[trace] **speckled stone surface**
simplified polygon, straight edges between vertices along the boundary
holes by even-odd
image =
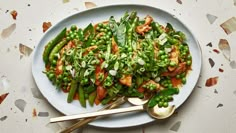
[[[2,1],[0,3],[0,97],[0,133],[20,132],[25,133],[49,133],[58,132],[62,129],[72,124],[74,122],[66,122],[50,124],[48,120],[52,117],[60,116],[61,114],[49,104],[39,91],[35,83],[31,72],[32,54],[36,46],[43,35],[43,23],[46,22],[48,26],[53,25],[68,15],[91,8],[107,5],[125,3],[135,3],[154,6],[165,10],[173,14],[184,22],[195,35],[199,42],[202,50],[203,60],[202,72],[199,81],[190,97],[177,111],[170,119],[162,121],[158,121],[141,126],[121,129],[108,129],[89,126],[77,130],[77,132],[86,133],[161,133],[236,133],[236,89],[234,84],[236,77],[236,62],[235,64],[236,56],[236,21],[236,0],[151,0],[147,1],[143,0],[89,0],[43,0],[39,1],[33,0],[23,0],[19,1],[15,0]],[[208,86],[206,82],[213,79],[217,79],[217,83],[212,86]]]

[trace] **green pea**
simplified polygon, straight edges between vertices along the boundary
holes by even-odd
[[[179,89],[178,88],[174,89],[176,90],[175,94],[178,94],[179,93]]]
[[[70,29],[72,30],[70,31],[74,31],[78,28],[77,27],[76,25],[72,25]]]
[[[64,82],[68,82],[69,81],[68,77],[64,77],[63,80]]]
[[[181,80],[184,85],[186,82],[186,78],[184,76]]]
[[[128,32],[128,36],[131,36],[133,34],[130,32]]]
[[[102,32],[104,32],[104,29],[102,28],[99,30]]]
[[[162,95],[158,97],[161,99],[163,99],[165,97]]]
[[[184,51],[181,53],[183,56],[187,55],[186,51]]]
[[[92,42],[91,45],[95,45],[96,44]]]
[[[157,96],[155,100],[157,101],[155,102],[157,102],[161,101],[160,100],[159,96],[158,98]]]
[[[112,32],[108,31],[110,32],[106,33],[110,36],[112,35]]]
[[[76,35],[75,38],[78,39],[80,38],[79,35]]]
[[[169,65],[173,67],[176,66],[176,62],[171,61]]]
[[[188,46],[185,46],[184,49],[185,51],[189,51],[189,50]]]
[[[191,63],[191,60],[189,60],[185,63],[188,65],[191,65],[192,61]]]
[[[176,74],[176,78],[179,79],[182,77],[178,74],[177,76]]]
[[[158,104],[159,107],[163,107],[163,102],[161,101],[159,101]]]
[[[168,101],[172,101],[173,99],[174,98],[170,95],[167,96],[168,100]]]
[[[170,82],[168,85],[168,88],[172,88],[173,86]]]
[[[161,55],[160,59],[161,58],[163,61],[165,59],[165,55]]]
[[[166,102],[168,101],[168,97],[166,95],[164,98],[165,103]]]
[[[192,58],[193,57],[189,54],[187,57],[188,60],[191,60]]]
[[[128,47],[128,52],[132,52],[132,48],[130,47]]]
[[[69,31],[69,35],[73,34],[73,31]]]
[[[110,36],[108,34],[105,36],[106,40],[109,40],[110,38]]]
[[[56,77],[60,80],[61,78],[62,80],[62,75],[61,74]]]
[[[70,36],[71,39],[74,39],[75,37],[74,33],[73,35],[72,33]]]
[[[52,62],[53,65],[55,66],[57,63],[58,62],[54,59]]]
[[[66,38],[67,41],[70,41],[71,39],[68,35]]]
[[[106,29],[104,29],[104,32],[108,32],[108,30]]]
[[[163,55],[165,52],[163,50],[159,50],[159,55]]]
[[[96,40],[94,39],[90,42],[95,43],[96,43]]]
[[[164,61],[164,62],[168,63],[166,62],[169,62],[169,59],[165,58]]]
[[[99,27],[103,27],[103,23],[99,23],[98,26]]]
[[[164,102],[163,105],[163,107],[168,107],[168,102]]]
[[[96,28],[97,31],[100,31],[100,27],[98,25]]]
[[[106,44],[110,44],[110,41],[106,41]]]
[[[53,79],[55,75],[52,73],[51,72],[48,76],[48,77],[51,81]]]

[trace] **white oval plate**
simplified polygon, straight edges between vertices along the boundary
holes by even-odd
[[[171,23],[176,30],[179,30],[185,33],[187,38],[187,42],[189,45],[190,51],[192,55],[192,70],[187,78],[187,82],[181,89],[178,95],[174,96],[174,100],[172,104],[176,105],[178,107],[186,100],[191,93],[197,82],[200,74],[202,61],[201,52],[200,46],[194,36],[186,26],[179,20],[175,17],[169,13],[160,9],[153,7],[141,5],[136,5],[130,4],[128,5],[116,5],[100,7],[85,11],[74,14],[65,18],[55,25],[48,30],[42,38],[34,51],[34,55],[32,65],[32,70],[33,76],[38,87],[41,92],[51,105],[55,107],[59,111],[66,115],[70,115],[75,114],[95,111],[101,108],[103,106],[98,106],[90,107],[89,105],[85,108],[81,107],[78,101],[73,101],[71,104],[67,103],[67,94],[57,90],[51,83],[48,79],[45,74],[41,73],[46,69],[44,67],[45,65],[42,58],[42,54],[44,49],[44,46],[54,37],[65,27],[69,27],[74,24],[82,28],[86,27],[90,23],[94,24],[106,20],[108,20],[110,16],[114,16],[116,19],[120,19],[126,11],[137,11],[139,17],[144,18],[147,14],[153,17],[155,21],[156,21],[165,26],[167,22]],[[133,113],[120,114],[104,117],[103,118],[90,123],[88,124],[99,127],[112,128],[128,127],[135,126],[148,123],[154,121],[147,113],[143,112],[131,112]],[[130,106],[128,103],[122,106]]]

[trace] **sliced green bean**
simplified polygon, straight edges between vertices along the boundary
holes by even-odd
[[[97,93],[95,90],[94,93],[93,91],[90,95],[89,93],[89,96],[88,100],[91,107],[92,105],[93,107],[94,103]]]
[[[64,37],[66,34],[66,28],[64,28],[57,36],[46,45],[43,53],[43,62],[44,60],[45,64],[48,64],[49,59],[49,55],[54,47],[55,47],[55,45],[61,41]]]
[[[56,53],[57,54],[67,43],[66,39],[64,40],[63,40],[56,45],[52,50],[49,56],[49,62],[52,63],[53,63],[53,61]]]
[[[77,81],[76,80],[72,80],[71,83],[71,87],[67,98],[67,102],[70,103],[73,101],[74,96],[77,89]]]
[[[79,100],[82,107],[86,107],[86,103],[84,91],[82,86],[80,85],[78,90],[79,96]]]

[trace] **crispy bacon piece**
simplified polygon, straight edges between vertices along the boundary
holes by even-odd
[[[179,57],[179,52],[176,47],[177,46],[173,46],[171,51],[170,54],[170,60],[171,62],[175,62],[176,64],[177,65],[178,65],[179,61],[178,59]],[[168,70],[171,71],[175,70],[177,66],[173,66],[174,67],[170,66],[169,65]]]
[[[150,80],[148,82],[144,82],[141,86],[140,84],[140,87],[136,90],[141,93],[145,92],[146,89],[142,86],[150,84],[156,85],[156,91],[160,90],[160,84],[155,82],[156,81]]]
[[[173,77],[179,74],[181,74],[181,73],[186,71],[187,67],[186,66],[186,62],[181,62],[183,63],[179,63],[178,67],[173,71],[169,72],[171,71],[162,73],[162,76],[168,76]]]
[[[132,76],[130,75],[123,75],[122,78],[119,79],[120,83],[122,84],[130,87],[132,83]]]
[[[87,46],[85,53],[84,51],[83,55],[86,55],[91,51],[95,49],[97,49],[98,46],[96,45],[88,47]]]
[[[153,20],[154,19],[150,16],[148,14],[145,18],[145,23],[142,25],[137,26],[136,28],[136,32],[142,35],[143,37],[144,35],[144,33],[149,31],[151,28],[149,25],[150,25]]]
[[[115,54],[119,52],[119,48],[117,44],[114,39],[114,37],[112,37],[112,52]]]
[[[59,75],[63,73],[63,62],[61,58],[60,57],[57,61],[55,73],[57,75]],[[66,51],[74,47],[75,47],[75,45],[73,41],[72,41],[68,42],[68,43],[65,47],[64,46],[60,52],[60,56],[61,55]]]
[[[98,86],[97,87],[97,96],[99,100],[100,100],[104,99],[107,93],[106,89],[104,88],[102,88],[104,87],[100,85]]]

